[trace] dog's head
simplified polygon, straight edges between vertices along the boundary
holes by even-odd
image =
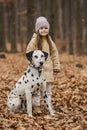
[[[48,53],[43,51],[37,50],[33,51],[31,51],[27,53],[26,52],[26,56],[27,58],[34,67],[41,67],[47,58],[48,57]]]

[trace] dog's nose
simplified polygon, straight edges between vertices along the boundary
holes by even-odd
[[[43,62],[40,62],[40,65],[43,65]]]

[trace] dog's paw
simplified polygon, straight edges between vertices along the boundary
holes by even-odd
[[[51,116],[55,116],[54,111],[51,111],[50,115],[51,113]]]
[[[54,116],[55,115],[54,112],[51,112],[51,116]]]
[[[54,112],[53,114],[52,112],[51,116],[55,116]]]
[[[33,115],[32,114],[28,114],[29,117],[33,117]]]

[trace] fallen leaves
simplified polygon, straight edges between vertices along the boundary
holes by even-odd
[[[80,57],[76,57],[76,59],[80,59],[82,67],[77,67],[73,58],[73,57],[66,55],[60,55],[61,63],[61,72],[57,75],[56,73],[55,78],[55,80],[53,85],[52,94],[52,101],[53,107],[55,111],[55,116],[51,117],[48,112],[43,106],[43,104],[42,103],[41,109],[42,113],[38,115],[39,114],[35,114],[33,118],[29,118],[26,113],[19,114],[10,114],[7,107],[7,97],[10,91],[19,78],[22,74],[26,68],[28,64],[28,62],[23,54],[6,54],[6,58],[4,59],[0,59],[0,70],[1,68],[0,75],[0,129],[3,130],[87,130],[87,57]]]

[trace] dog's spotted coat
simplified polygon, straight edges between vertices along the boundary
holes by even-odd
[[[43,52],[39,50],[34,50],[36,51],[32,51],[26,54],[27,57],[30,62],[30,64],[27,68],[22,76],[18,81],[10,93],[8,97],[8,105],[10,112],[14,113],[22,111],[25,111],[27,108],[27,112],[30,117],[32,117],[32,100],[33,96],[37,94],[40,91],[43,97],[44,101],[45,104],[49,111],[51,115],[54,115],[53,110],[52,110],[50,102],[49,102],[46,90],[46,80],[43,76],[42,71],[43,62],[44,63],[48,56],[49,55],[45,52]]]

